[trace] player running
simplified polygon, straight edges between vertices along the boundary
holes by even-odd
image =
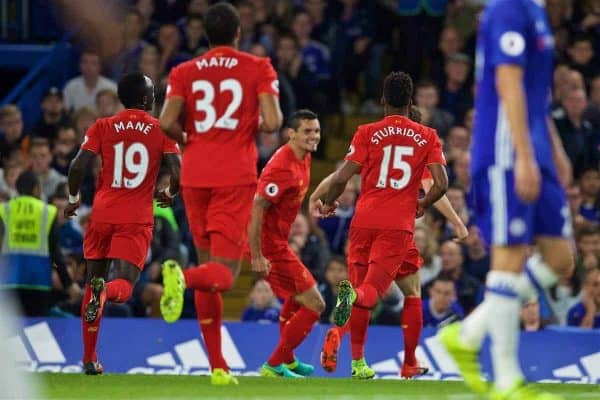
[[[200,265],[183,271],[175,261],[165,261],[163,269],[164,292],[161,302],[161,311],[166,322],[175,322],[182,312],[184,287],[194,289],[196,311],[212,370],[211,383],[216,384],[236,384],[237,380],[231,375],[221,350],[222,292],[230,290],[239,271],[257,180],[256,164],[257,160],[256,135],[258,131],[273,132],[279,130],[282,120],[278,99],[278,82],[276,73],[268,59],[256,57],[237,50],[240,34],[239,16],[235,8],[227,3],[218,3],[208,8],[204,19],[206,36],[211,47],[208,53],[175,67],[170,74],[166,101],[160,117],[161,125],[170,137],[185,145],[183,156],[181,177],[182,193]],[[184,114],[184,133],[178,121]]]
[[[408,254],[401,269],[404,277],[397,280],[405,298],[405,302],[401,324],[403,330],[405,355],[401,372],[401,376],[407,379],[428,373],[427,369],[419,365],[415,354],[422,328],[422,307],[419,275],[417,273],[423,262],[413,240],[409,249]],[[374,377],[375,371],[367,365],[364,355],[368,326],[370,319],[370,310],[363,308],[355,307],[352,312],[350,322],[343,327],[333,326],[326,334],[321,355],[321,364],[326,371],[333,372],[337,366],[337,356],[343,335],[350,331],[351,337],[352,363],[351,368],[353,377],[360,379],[370,379]],[[468,235],[468,231],[463,222],[454,210],[445,195],[433,205],[453,224],[458,241],[464,240]],[[321,182],[311,195],[309,205],[312,214],[318,217],[328,217],[319,215],[319,209],[322,203],[320,199],[327,193],[332,174]],[[348,268],[350,281],[353,286],[359,286],[365,279],[366,267],[349,263]],[[421,181],[421,186],[427,193],[433,184],[433,179],[428,169],[425,169]],[[409,115],[410,119],[417,123],[421,122],[420,113],[412,106]]]
[[[303,363],[294,357],[294,351],[301,343],[317,321],[325,308],[325,303],[317,287],[315,279],[290,248],[288,241],[290,228],[300,209],[310,181],[311,152],[316,151],[320,138],[320,125],[316,114],[308,110],[299,110],[291,116],[289,131],[289,141],[274,154],[261,173],[255,198],[249,230],[249,241],[252,257],[252,270],[266,277],[277,297],[285,299],[280,316],[280,341],[268,361],[261,367],[261,375],[270,377],[279,376],[297,378],[312,375],[314,366]]]
[[[439,333],[440,340],[456,361],[467,385],[480,394],[491,390],[481,376],[478,355],[484,337],[490,333],[494,381],[490,397],[500,400],[553,400],[561,397],[537,391],[526,384],[517,359],[520,299],[528,294],[530,283],[539,289],[547,289],[555,284],[560,276],[568,276],[572,271],[573,257],[570,243],[571,223],[564,188],[571,178],[571,169],[558,136],[548,122],[549,94],[551,89],[554,45],[543,2],[528,0],[492,0],[486,7],[481,22],[477,48],[477,93],[472,155],[471,173],[476,205],[476,220],[487,243],[491,244],[492,262],[486,283],[487,289],[485,299],[463,322],[450,325]],[[528,247],[534,241],[542,255],[527,262],[526,275],[522,274],[528,256]]]
[[[154,87],[152,81],[140,73],[132,73],[123,77],[118,86],[119,99],[126,109],[111,117],[98,120],[88,129],[81,149],[71,164],[68,173],[69,203],[64,212],[66,218],[74,216],[80,204],[79,191],[88,165],[98,154],[103,162],[93,203],[89,226],[84,236],[84,253],[88,277],[81,309],[84,350],[83,361],[84,372],[89,375],[101,374],[103,370],[96,353],[96,348],[104,302],[125,303],[131,296],[133,288],[143,269],[153,232],[153,196],[159,169],[163,160],[171,172],[170,186],[159,193],[159,203],[167,207],[179,189],[179,175],[180,169],[177,145],[160,130],[159,121],[148,114],[154,103]],[[106,283],[111,263],[114,263],[114,279]]]
[[[364,271],[364,278],[358,288],[353,288],[349,281],[342,281],[339,286],[338,299],[333,316],[336,326],[344,326],[349,321],[353,306],[370,310],[376,303],[378,296],[382,297],[394,280],[401,280],[408,271],[400,270],[411,249],[415,213],[420,217],[426,208],[432,205],[443,196],[448,185],[440,142],[435,131],[412,121],[408,117],[413,88],[412,80],[406,73],[394,72],[385,77],[383,93],[384,117],[381,121],[360,126],[354,136],[344,163],[331,177],[328,192],[320,211],[324,215],[328,215],[335,210],[335,201],[344,189],[347,182],[352,176],[360,171],[361,179],[361,192],[350,228],[349,264],[355,265],[354,272]],[[426,166],[431,172],[434,183],[423,199],[417,199],[422,175]]]

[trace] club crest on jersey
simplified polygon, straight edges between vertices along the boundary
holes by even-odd
[[[525,45],[526,45],[524,37],[518,32],[514,31],[508,31],[501,35],[500,40],[500,48],[506,55],[514,57],[521,55],[525,49]]]
[[[265,187],[265,191],[267,194],[268,195],[272,197],[276,196],[279,190],[278,185],[274,183],[270,183]]]

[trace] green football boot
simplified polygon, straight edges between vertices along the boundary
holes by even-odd
[[[182,269],[178,262],[174,260],[167,260],[162,264],[163,292],[160,301],[160,310],[165,322],[172,323],[178,320],[181,315],[183,307],[183,297],[185,289],[185,281]]]
[[[338,292],[336,305],[334,309],[333,316],[334,323],[338,326],[342,327],[346,325],[351,315],[352,306],[356,299],[357,295],[351,284],[349,280],[342,280],[338,286]]]
[[[375,374],[374,370],[368,366],[364,357],[359,360],[353,360],[351,365],[352,369],[352,378],[365,380],[374,378]]]

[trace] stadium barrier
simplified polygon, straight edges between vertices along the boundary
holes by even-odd
[[[98,351],[105,370],[109,373],[152,374],[182,374],[199,375],[208,373],[209,364],[196,321],[183,320],[171,325],[159,320],[106,318],[102,322]],[[521,364],[526,375],[531,381],[586,383],[600,383],[600,331],[552,327],[540,332],[521,334]],[[80,320],[76,319],[49,319],[31,318],[22,320],[22,328],[7,340],[15,352],[15,359],[25,370],[76,373],[82,371],[80,359],[82,352]],[[279,336],[279,328],[276,324],[242,323],[226,323],[222,330],[223,352],[232,370],[242,375],[256,375],[261,364],[268,358]],[[366,351],[367,359],[376,371],[379,378],[397,379],[403,356],[402,334],[399,328],[374,326],[369,329]],[[458,379],[456,366],[437,341],[434,330],[425,328],[417,354],[419,359],[431,371],[421,379],[452,380]],[[350,355],[348,337],[342,342],[337,372],[328,375],[318,366],[321,343],[328,326],[318,325],[296,353],[298,357],[317,366],[315,376],[349,377]],[[486,374],[491,374],[489,343],[485,343],[481,362]]]

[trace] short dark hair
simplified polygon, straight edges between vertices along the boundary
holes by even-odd
[[[425,79],[420,81],[419,81],[416,86],[416,90],[424,88],[428,88],[432,87],[437,91],[439,92],[439,90],[437,86],[432,80]]]
[[[147,97],[152,104],[154,100],[154,86],[149,84],[145,76],[139,72],[134,72],[125,75],[119,82],[118,87],[118,97],[125,108],[136,108],[141,106],[145,106],[144,98]]]
[[[590,42],[593,46],[593,40],[591,36],[589,34],[585,33],[578,33],[580,34],[575,34],[572,38],[570,42],[570,46],[574,46],[576,43],[583,42]]]
[[[301,120],[313,120],[318,119],[318,115],[314,112],[308,109],[300,109],[293,113],[290,117],[288,123],[289,127],[294,130],[298,130],[301,124]]]
[[[401,72],[392,72],[385,77],[383,88],[383,97],[388,105],[399,108],[408,106],[410,104],[413,93],[413,82],[411,78],[407,73]]]
[[[16,183],[16,187],[17,191],[20,195],[26,195],[30,196],[34,194],[34,190],[41,185],[39,180],[37,176],[34,172],[30,171],[26,171],[21,173],[17,179]]]
[[[225,2],[220,2],[209,7],[204,16],[204,28],[207,39],[211,46],[222,45],[228,45],[233,43],[240,25],[239,13],[233,5]]]
[[[583,237],[586,237],[596,235],[600,233],[600,230],[595,226],[583,226],[577,230],[576,233],[575,238],[576,236],[576,241],[580,241]]]
[[[433,279],[432,283],[432,287],[437,281],[441,282],[454,283],[454,279],[452,277],[450,273],[446,272],[441,272]]]

